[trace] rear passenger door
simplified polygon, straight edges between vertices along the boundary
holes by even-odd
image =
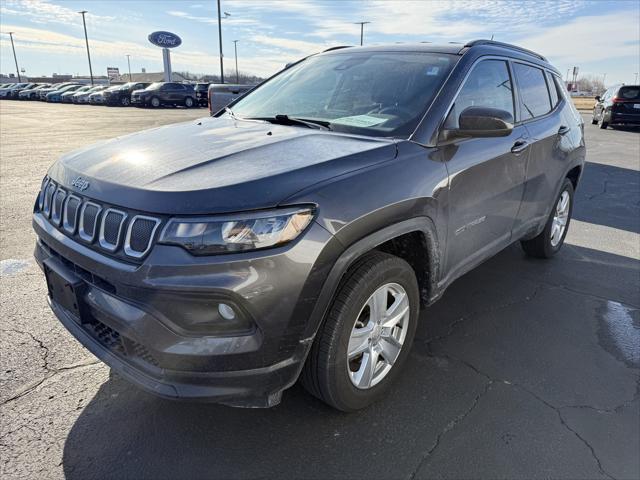
[[[527,157],[529,153],[526,127],[515,125],[510,135],[503,137],[481,138],[463,138],[442,147],[442,154],[449,173],[449,190],[448,225],[444,271],[451,278],[455,278],[506,246],[510,242],[513,222],[518,213],[522,197]],[[479,62],[473,67],[456,97],[444,124],[445,129],[457,130],[459,116],[462,111],[471,106],[496,108],[507,111],[516,119],[516,108],[513,81],[508,61],[501,59],[487,59]]]
[[[538,66],[514,61],[513,65],[519,98],[519,123],[527,128],[530,153],[526,173],[525,189],[521,209],[514,225],[514,236],[519,236],[545,220],[555,199],[556,194],[565,173],[577,128],[576,121],[567,105],[555,77]]]

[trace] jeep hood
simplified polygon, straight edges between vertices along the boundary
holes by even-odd
[[[107,203],[148,212],[170,214],[206,214],[274,207],[298,191],[331,178],[393,158],[397,154],[394,140],[348,135],[298,127],[275,125],[264,122],[209,117],[194,121],[152,129],[106,141],[71,153],[63,157],[50,168],[49,175],[70,190]],[[89,183],[82,193],[73,185],[79,176]]]

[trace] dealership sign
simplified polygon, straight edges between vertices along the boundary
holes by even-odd
[[[163,31],[157,31],[152,33],[148,36],[148,40],[153,44],[159,47],[166,48],[172,48],[177,47],[181,45],[182,41],[178,35],[169,32]]]

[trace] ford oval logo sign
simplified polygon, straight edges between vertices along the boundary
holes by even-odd
[[[173,48],[177,47],[181,45],[182,41],[178,35],[169,32],[163,31],[152,32],[148,37],[149,41],[153,44],[159,47],[166,48]]]

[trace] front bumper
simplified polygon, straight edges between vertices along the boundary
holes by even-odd
[[[315,223],[299,242],[290,246],[258,253],[248,258],[246,254],[195,258],[180,248],[157,245],[142,265],[130,265],[103,256],[63,235],[39,215],[34,214],[34,227],[39,238],[34,252],[39,266],[54,264],[56,271],[81,277],[85,285],[81,300],[85,308],[80,318],[51,300],[51,308],[62,323],[85,347],[131,382],[148,391],[167,398],[202,400],[241,406],[267,407],[277,403],[282,392],[296,381],[313,338],[302,338],[324,278],[324,261],[317,261],[321,246],[330,241],[330,235]],[[176,328],[180,315],[191,315],[200,310],[203,303],[226,295],[250,315],[256,325],[252,331],[241,334],[210,336],[198,335]]]

